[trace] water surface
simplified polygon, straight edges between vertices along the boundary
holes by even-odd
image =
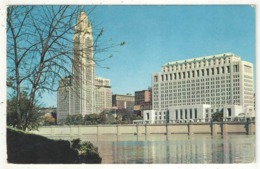
[[[255,135],[230,135],[222,136],[200,135],[190,135],[192,136],[184,135],[143,135],[139,136],[131,135],[124,135],[118,136],[114,135],[90,136],[82,136],[80,137],[82,141],[90,141],[97,146],[98,146],[100,154],[102,158],[102,163],[107,164],[135,164],[133,163],[149,164],[153,163],[160,164],[188,164],[221,163],[219,164],[228,163],[252,163],[255,159]],[[74,139],[72,138],[61,138],[64,139]]]

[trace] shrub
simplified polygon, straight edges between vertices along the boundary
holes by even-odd
[[[33,134],[29,134],[18,130],[15,130],[11,128],[7,128],[7,146],[8,162],[13,163],[36,163],[40,164],[47,163],[51,164],[59,163],[63,163],[67,164],[72,163],[101,163],[101,159],[98,153],[97,148],[93,146],[93,144],[89,142],[88,145],[80,145],[80,139],[78,144],[81,148],[83,153],[79,153],[79,149],[77,147],[75,143],[71,145],[70,141],[60,140],[52,140],[45,137]]]
[[[72,148],[77,149],[79,153],[79,162],[82,163],[101,163],[101,157],[100,157],[98,152],[98,148],[96,147],[90,142],[89,141],[81,143],[81,140],[79,139],[76,139],[72,140]]]

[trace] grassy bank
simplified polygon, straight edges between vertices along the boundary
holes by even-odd
[[[45,137],[33,134],[28,134],[28,133],[11,128],[7,128],[7,151],[8,159],[7,159],[9,163],[21,163],[26,164],[30,163],[43,164],[50,163],[48,164],[66,163],[64,164],[87,163],[101,163],[101,157],[99,156],[98,149],[92,143],[88,142],[80,143],[80,140],[75,141],[71,143],[71,142],[63,140],[55,140],[49,139]]]

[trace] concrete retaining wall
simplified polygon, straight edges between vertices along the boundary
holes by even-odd
[[[221,135],[228,134],[255,134],[255,122],[243,123],[236,123],[224,122],[222,123],[201,123],[171,124],[167,124],[131,125],[100,125],[78,126],[50,126],[42,127],[37,131],[33,131],[33,133],[42,135],[47,136],[82,136],[87,135],[85,136],[94,135],[139,135],[162,134],[169,134],[167,135],[176,134],[210,134],[214,135],[223,134]]]

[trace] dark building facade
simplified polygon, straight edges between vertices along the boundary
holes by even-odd
[[[135,110],[152,110],[152,92],[151,88],[146,89],[148,90],[136,91],[135,94]]]
[[[117,107],[119,109],[129,109],[133,110],[135,102],[135,96],[133,96],[130,94],[123,95],[119,94],[116,94],[112,95],[112,105],[113,107]]]

